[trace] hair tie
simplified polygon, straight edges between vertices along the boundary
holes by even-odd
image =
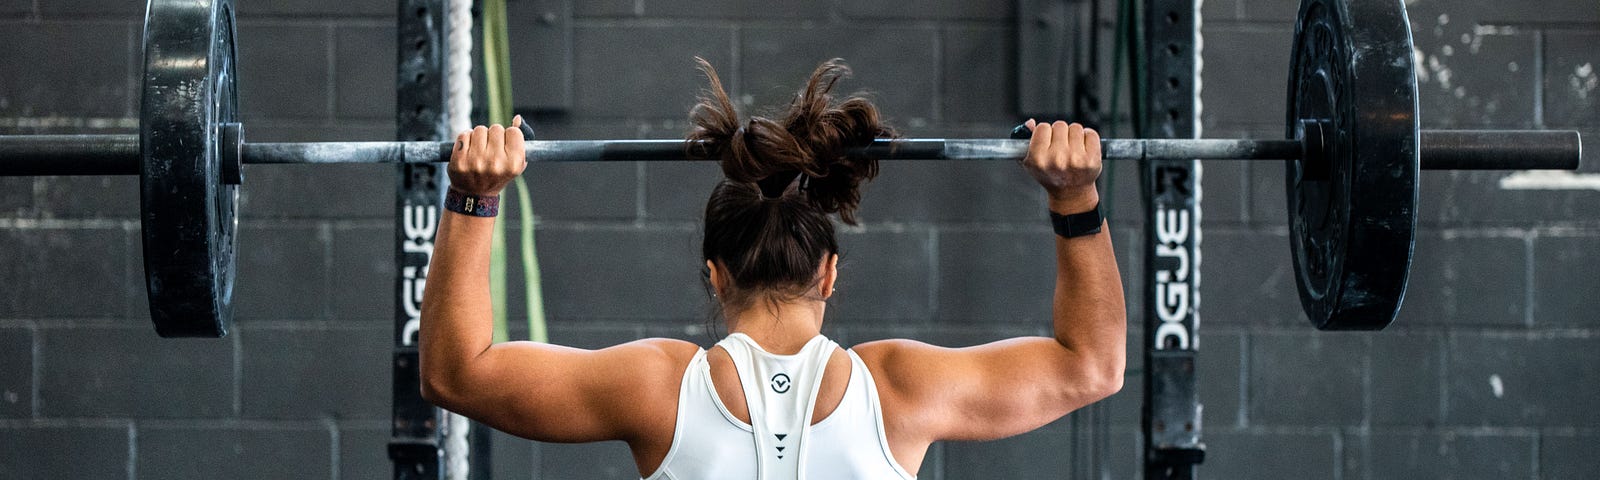
[[[804,190],[809,184],[810,176],[801,171],[784,171],[764,178],[756,182],[765,199],[777,199]]]

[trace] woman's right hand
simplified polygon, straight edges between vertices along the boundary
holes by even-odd
[[[526,166],[524,135],[520,128],[522,121],[520,114],[514,118],[511,129],[500,125],[482,126],[458,134],[447,170],[452,188],[473,195],[498,195],[508,183],[523,172]]]
[[[1098,133],[1077,123],[1068,124],[1062,121],[1051,123],[1039,123],[1030,119],[1024,125],[1033,131],[1028,152],[1023,161],[1024,167],[1048,192],[1051,209],[1061,214],[1073,214],[1094,209],[1100,200],[1094,184],[1102,169],[1101,141]]]

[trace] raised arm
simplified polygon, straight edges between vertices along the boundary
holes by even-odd
[[[491,236],[495,218],[468,215],[450,211],[441,218],[422,306],[420,338],[420,367],[424,399],[512,434],[545,441],[629,440],[643,429],[660,426],[649,399],[671,400],[660,408],[675,408],[676,395],[640,395],[656,388],[673,393],[694,345],[672,340],[646,340],[594,351],[530,342],[492,343],[492,311],[488,280]],[[460,136],[449,167],[453,190],[480,198],[499,194],[506,184],[525,169],[522,132],[514,128],[481,127]]]
[[[1122,288],[1108,229],[1103,224],[1099,233],[1071,238],[1053,237],[1057,259],[1053,303],[1053,337],[1014,338],[969,348],[944,348],[908,340],[891,340],[860,345],[855,349],[875,372],[892,444],[900,443],[913,452],[916,445],[943,439],[979,440],[1001,438],[1031,431],[1076,409],[1109,396],[1121,389],[1125,362],[1126,319]],[[1063,215],[1088,212],[1100,202],[1093,183],[1101,170],[1099,135],[1076,124],[1033,124],[1033,136],[1024,166],[1049,193],[1049,209]]]

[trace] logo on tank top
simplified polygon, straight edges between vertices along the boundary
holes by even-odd
[[[770,383],[772,389],[779,394],[783,394],[790,390],[791,384],[790,377],[783,373],[778,373],[771,378]]]

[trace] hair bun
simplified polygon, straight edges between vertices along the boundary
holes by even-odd
[[[876,106],[861,96],[852,96],[838,103],[830,93],[837,81],[850,74],[850,69],[839,58],[823,62],[812,74],[804,89],[798,92],[779,122],[757,115],[742,123],[714,69],[705,59],[695,57],[710,84],[690,114],[694,127],[687,139],[694,143],[690,155],[719,160],[725,177],[730,181],[756,184],[768,199],[790,195],[787,188],[797,180],[806,186],[800,190],[809,202],[825,213],[836,213],[848,224],[856,224],[855,212],[860,203],[860,185],[878,174],[877,159],[850,154],[851,149],[869,145],[878,138],[894,138],[894,130],[882,122]]]

